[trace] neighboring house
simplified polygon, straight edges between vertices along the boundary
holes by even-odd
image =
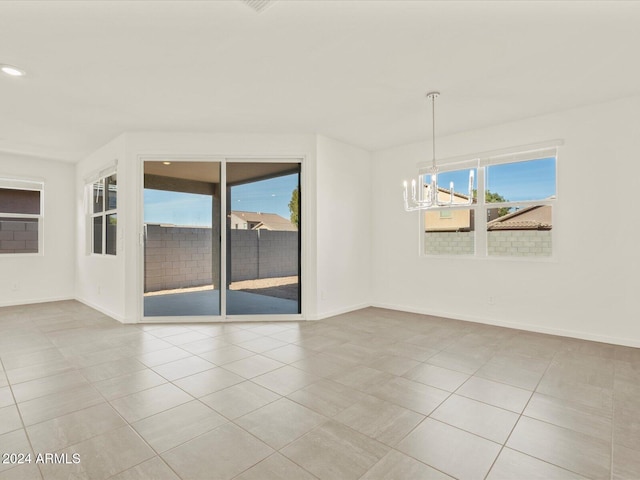
[[[552,230],[552,207],[548,205],[537,205],[524,208],[508,214],[491,221],[487,225],[488,230]]]
[[[473,231],[474,223],[474,217],[472,209],[442,209],[440,210],[427,210],[425,214],[425,232],[431,232]],[[449,203],[452,195],[448,189],[438,188],[438,200],[442,203]],[[456,192],[454,192],[453,204],[466,204],[469,199],[468,195],[464,195]]]
[[[230,216],[231,224],[231,229],[256,230],[291,231],[297,231],[297,227],[288,220],[279,215],[272,213],[251,212],[241,211],[232,211]]]
[[[551,206],[545,205],[537,205],[523,208],[514,212],[498,217],[500,208],[489,208],[487,212],[488,219],[487,230],[552,230],[552,213]],[[474,227],[474,212],[470,209],[442,209],[440,210],[427,210],[425,214],[425,232],[433,232],[473,231]],[[439,187],[438,198],[440,202],[448,203],[450,198],[450,191]],[[453,204],[466,204],[469,196],[454,192]]]

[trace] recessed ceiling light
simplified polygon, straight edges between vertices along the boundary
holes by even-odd
[[[12,65],[0,64],[0,71],[7,75],[17,77],[25,76],[26,72]]]
[[[165,165],[169,165],[172,163],[169,161],[163,161],[162,163]]]

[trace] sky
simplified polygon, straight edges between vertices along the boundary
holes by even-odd
[[[290,211],[288,205],[291,199],[293,190],[298,186],[298,173],[253,183],[232,187],[231,210],[237,210],[267,213],[275,213],[287,219],[290,219]]]
[[[556,194],[556,180],[555,157],[536,160],[489,166],[486,170],[486,181],[488,190],[501,195],[508,201],[542,200]],[[210,196],[144,189],[144,222],[196,226],[211,226],[212,206]],[[254,212],[275,213],[285,218],[290,219],[290,212],[288,206],[292,192],[298,185],[298,174],[294,174],[232,187],[231,209]],[[468,193],[469,169],[457,171],[439,173],[438,184],[444,188],[449,188],[449,183],[453,180],[455,191],[464,194]],[[477,172],[474,172],[474,189],[477,188]]]
[[[542,200],[556,194],[556,158],[545,158],[536,160],[488,166],[485,175],[486,188],[491,192],[500,194],[508,201]],[[441,188],[449,189],[449,182],[454,181],[454,190],[459,193],[468,194],[469,169],[456,171],[439,173],[438,178],[438,183]],[[474,189],[477,188],[477,172],[474,172]]]
[[[144,222],[194,226],[211,226],[212,210],[211,196],[206,195],[192,194],[144,189]],[[243,185],[232,187],[231,198],[231,210],[238,210],[267,213],[275,213],[287,219],[291,218],[288,205],[293,191],[298,185],[298,174],[284,176]]]

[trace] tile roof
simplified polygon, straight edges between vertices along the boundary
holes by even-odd
[[[256,223],[259,224],[252,229],[264,228],[269,230],[290,231],[297,231],[297,227],[287,219],[274,213],[253,212],[241,211],[232,211],[231,214],[247,222]]]
[[[526,207],[488,222],[487,227],[488,230],[523,230],[527,229],[538,230],[550,230],[552,227],[552,213],[551,206],[547,205],[536,205],[534,206]]]

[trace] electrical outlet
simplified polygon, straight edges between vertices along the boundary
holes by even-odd
[[[101,285],[98,285],[97,287],[97,291],[98,295],[101,295],[102,288]]]
[[[20,285],[17,283],[13,283],[12,286],[11,290],[14,292],[16,292],[20,290]]]
[[[489,296],[488,299],[488,304],[491,305],[495,305],[495,297],[491,296]]]

